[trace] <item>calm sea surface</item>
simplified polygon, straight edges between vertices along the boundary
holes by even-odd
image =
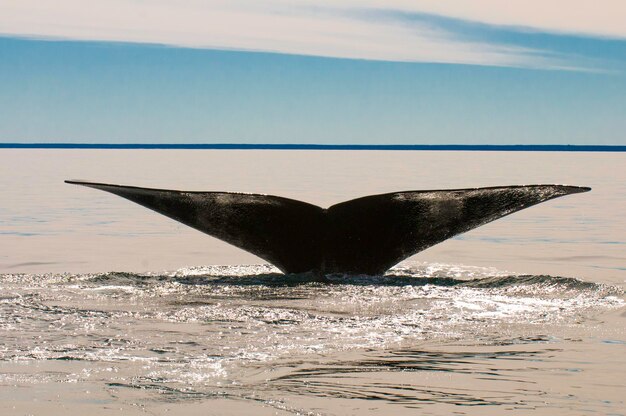
[[[253,414],[263,415],[436,414],[585,414],[626,415],[626,153],[217,150],[82,150],[0,149],[0,414]],[[592,192],[560,198],[512,215],[421,252],[383,276],[335,277],[332,285],[308,282],[302,276],[284,276],[258,258],[116,196],[63,183],[64,178],[172,189],[269,193],[325,206],[364,195],[396,191],[544,183],[591,186]]]

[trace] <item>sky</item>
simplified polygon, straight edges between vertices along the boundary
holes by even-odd
[[[626,3],[622,0],[507,0],[341,0],[268,0],[0,0],[0,142],[127,143],[290,143],[355,144],[626,144]]]

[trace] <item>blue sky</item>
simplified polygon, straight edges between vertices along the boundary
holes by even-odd
[[[429,2],[393,0],[387,2],[347,0],[341,9],[332,8],[329,2],[301,1],[299,9],[282,1],[252,3],[192,0],[143,2],[136,0],[92,1],[91,11],[74,0],[60,0],[55,8],[42,9],[41,2],[9,0],[0,24],[0,142],[169,143],[506,144],[626,144],[626,26],[619,3],[607,3],[612,13],[593,14],[578,24],[573,15],[528,9],[527,2],[510,2],[514,12],[495,8],[490,0],[479,0],[471,10],[443,0],[435,11]]]

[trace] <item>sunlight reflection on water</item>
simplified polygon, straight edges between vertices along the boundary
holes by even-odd
[[[506,390],[509,385],[524,384],[530,367],[555,366],[552,356],[581,331],[581,322],[591,322],[597,314],[624,307],[623,291],[616,287],[551,276],[515,276],[485,268],[438,264],[422,264],[392,270],[385,276],[333,276],[331,285],[312,282],[305,276],[283,276],[270,266],[215,266],[182,269],[168,274],[105,273],[95,274],[1,275],[0,280],[4,295],[0,300],[1,320],[0,381],[3,385],[26,386],[52,382],[93,383],[121,398],[127,389],[139,389],[147,402],[158,401],[249,400],[297,414],[310,399],[325,398],[333,402],[323,413],[339,412],[345,399],[360,407],[373,400],[380,406],[397,405],[406,410],[427,404],[475,406],[479,405],[516,406],[525,410],[544,406],[546,391],[536,386],[524,393]],[[470,384],[437,386],[424,382],[447,372]],[[473,386],[486,380],[499,381],[503,390],[489,393]],[[50,369],[32,373],[23,370],[33,365]],[[52,371],[58,362],[69,363],[63,372]],[[552,394],[551,401],[563,400]]]

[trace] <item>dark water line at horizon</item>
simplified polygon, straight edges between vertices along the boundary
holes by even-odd
[[[403,151],[407,150],[424,151],[495,151],[570,152],[626,152],[626,145],[558,145],[554,144],[540,145],[536,144],[528,145],[492,145],[486,144],[474,145],[452,144],[439,145],[417,144],[371,144],[280,144],[262,143],[258,144],[238,143],[201,143],[197,144],[189,143],[176,144],[171,143],[41,143],[0,143],[0,149],[118,149],[156,149],[165,150],[169,149],[204,150],[390,150]]]

